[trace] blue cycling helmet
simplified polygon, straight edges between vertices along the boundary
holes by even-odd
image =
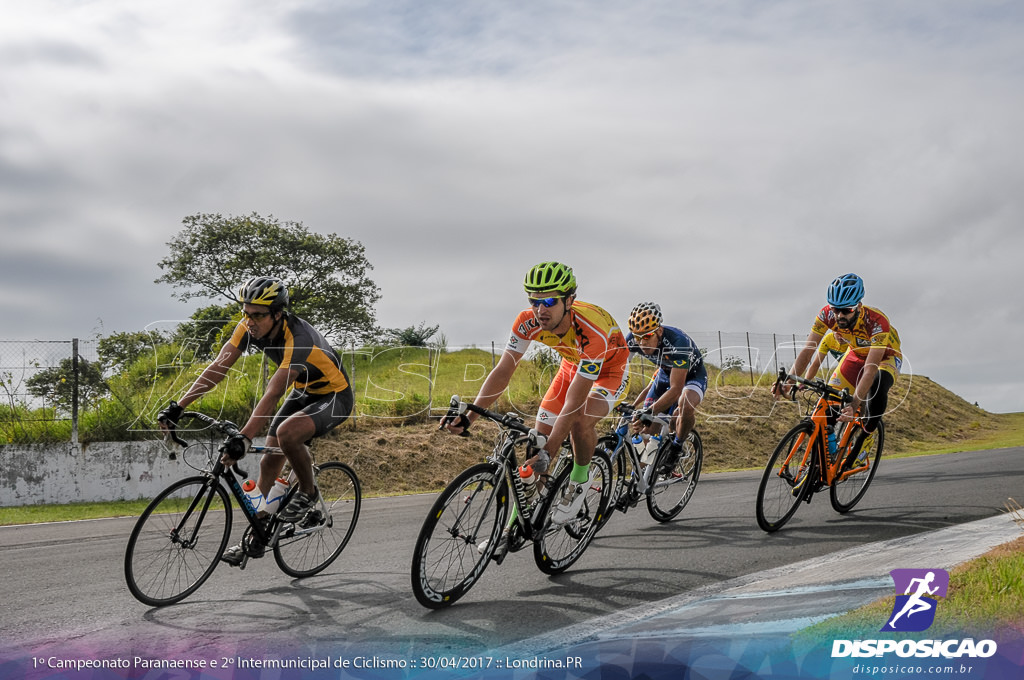
[[[851,308],[861,301],[864,296],[864,289],[863,280],[857,274],[849,273],[838,277],[832,282],[827,291],[827,302],[830,306],[838,308]]]

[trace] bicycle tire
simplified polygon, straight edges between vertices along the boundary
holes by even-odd
[[[756,514],[759,527],[763,530],[770,533],[781,529],[792,517],[813,486],[813,482],[817,477],[817,458],[812,450],[807,468],[801,470],[802,453],[813,430],[813,423],[806,421],[795,426],[783,437],[768,461],[759,484],[756,500]],[[802,449],[790,456],[794,446]]]
[[[351,538],[358,520],[361,507],[361,488],[358,478],[352,468],[342,462],[332,461],[314,467],[315,480],[321,496],[321,502],[312,512],[316,514],[299,523],[289,535],[280,536],[274,548],[275,561],[284,573],[297,578],[312,576],[322,571],[338,558]],[[304,522],[312,526],[303,527]]]
[[[479,463],[460,473],[435,500],[420,530],[413,553],[411,573],[412,588],[418,602],[426,608],[437,609],[449,606],[465,595],[479,579],[490,562],[506,522],[509,504],[508,485],[501,466],[496,463]],[[481,552],[478,547],[485,538],[488,542]]]
[[[534,544],[534,555],[537,565],[543,572],[551,575],[561,573],[580,558],[598,530],[607,507],[611,491],[611,465],[607,455],[600,451],[596,451],[591,461],[590,472],[590,483],[585,492],[585,499],[577,517],[562,525],[552,526],[548,519],[551,508],[560,500],[563,490],[569,483],[572,466],[565,466],[552,480],[550,493],[544,498],[537,512],[542,527]]]
[[[147,507],[139,517],[129,537],[125,552],[124,569],[127,586],[134,597],[142,603],[156,607],[176,603],[191,594],[207,580],[218,564],[230,537],[232,515],[229,496],[216,478],[196,476],[183,479],[167,487]],[[185,531],[176,531],[180,524]]]
[[[863,498],[877,471],[880,462],[884,440],[884,424],[880,421],[875,432],[875,450],[869,453],[867,458],[868,466],[866,470],[855,473],[842,481],[835,481],[830,488],[830,499],[833,509],[842,514],[849,512]],[[859,453],[867,434],[864,430],[860,430],[856,436],[849,459],[853,461]],[[856,469],[856,463],[844,465],[843,470]]]
[[[629,455],[625,447],[632,446],[628,441],[624,441],[614,459],[611,461],[611,452],[615,451],[618,438],[614,435],[605,435],[600,438],[595,451],[602,452],[608,456],[611,462],[610,469],[612,478],[611,489],[606,509],[598,523],[597,531],[601,530],[607,523],[615,511],[617,501],[622,495],[624,489],[629,479],[627,467],[628,463],[627,459]]]
[[[663,523],[670,521],[679,515],[690,499],[698,483],[703,461],[703,448],[701,439],[697,431],[691,431],[692,455],[679,457],[668,474],[661,474],[670,454],[668,445],[663,445],[654,463],[655,474],[647,495],[647,505],[650,515],[656,520]]]

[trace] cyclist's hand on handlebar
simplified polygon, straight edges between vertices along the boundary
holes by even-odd
[[[220,446],[219,451],[222,455],[220,460],[224,465],[229,467],[245,456],[252,444],[251,440],[241,432],[237,432],[228,436]]]
[[[184,408],[175,401],[171,400],[165,408],[158,413],[157,418],[160,429],[164,431],[168,431],[174,429],[177,425],[181,417],[184,412]]]
[[[465,413],[450,415],[442,419],[439,429],[443,429],[453,434],[459,435],[468,434],[471,422]]]
[[[547,443],[547,436],[543,435],[536,429],[530,429],[527,440],[529,445],[537,449],[544,449]]]
[[[841,422],[852,422],[857,416],[861,406],[861,400],[854,396],[851,402],[846,405],[842,410],[838,419]]]
[[[771,392],[776,400],[793,396],[798,388],[797,384],[793,382],[779,380],[771,387]]]

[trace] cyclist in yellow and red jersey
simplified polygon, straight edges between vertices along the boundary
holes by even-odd
[[[807,369],[805,377],[811,379],[817,371],[818,361],[809,366],[824,336],[831,331],[839,347],[846,348],[828,383],[838,389],[849,389],[854,399],[844,410],[840,420],[849,421],[864,405],[866,414],[865,429],[869,434],[874,432],[881,417],[886,411],[889,391],[899,373],[902,361],[899,335],[885,314],[877,309],[863,304],[864,288],[862,278],[851,273],[835,278],[827,292],[827,304],[819,311],[807,339],[807,343],[796,359],[790,373],[800,375]],[[864,452],[870,451],[872,440],[867,440],[860,448]],[[782,386],[781,393],[786,395],[792,387],[788,384]]]
[[[574,456],[574,465],[566,492],[550,513],[552,522],[558,524],[567,522],[578,514],[584,499],[584,485],[588,482],[590,462],[597,442],[596,426],[624,396],[628,378],[627,368],[629,353],[622,333],[613,317],[602,308],[576,299],[576,280],[571,268],[558,262],[543,262],[529,271],[523,284],[531,307],[519,313],[513,324],[510,338],[500,360],[486,379],[474,403],[486,409],[503,393],[531,342],[536,341],[553,348],[562,358],[561,366],[543,398],[538,412],[536,430],[548,440],[533,466],[543,474],[550,456],[555,455],[567,435],[571,437]],[[450,431],[460,433],[478,417],[471,411],[447,426]]]
[[[242,304],[243,317],[218,355],[177,402],[173,401],[157,416],[162,427],[174,427],[187,406],[216,387],[246,350],[262,351],[277,367],[265,391],[245,425],[221,445],[222,462],[229,466],[246,455],[253,439],[270,420],[267,447],[280,447],[284,456],[266,455],[262,457],[257,485],[266,497],[284,466],[285,458],[290,463],[297,479],[298,491],[277,516],[284,522],[300,522],[319,499],[308,448],[309,441],[324,434],[346,420],[353,408],[354,395],[339,357],[322,336],[306,321],[288,312],[288,291],[280,279],[256,276],[240,288],[238,299]],[[237,567],[246,552],[252,557],[262,557],[264,547],[251,543],[228,547],[221,559]],[[277,404],[290,387],[291,391],[279,409]]]

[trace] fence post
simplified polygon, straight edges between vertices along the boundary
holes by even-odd
[[[773,347],[774,367],[774,371],[777,375],[779,369],[778,360],[778,349],[776,335],[777,334],[773,333]]]
[[[71,418],[72,422],[71,441],[72,445],[77,447],[79,443],[78,434],[79,410],[79,342],[78,338],[72,338],[72,371],[73,375],[72,384],[72,409]]]
[[[751,384],[752,386],[754,385],[752,357],[750,343],[749,334],[749,330],[746,333],[746,339],[748,351],[748,366]]]
[[[794,362],[796,361],[797,357],[797,353],[796,338],[795,334],[796,333],[792,334],[793,344]]]
[[[432,349],[429,345],[427,348],[428,372],[428,411],[427,416],[428,420],[432,414],[432,405],[433,379],[433,370]],[[438,350],[438,357],[440,353]]]
[[[492,371],[495,367],[495,344],[493,340],[491,342],[491,349],[492,367]]]

